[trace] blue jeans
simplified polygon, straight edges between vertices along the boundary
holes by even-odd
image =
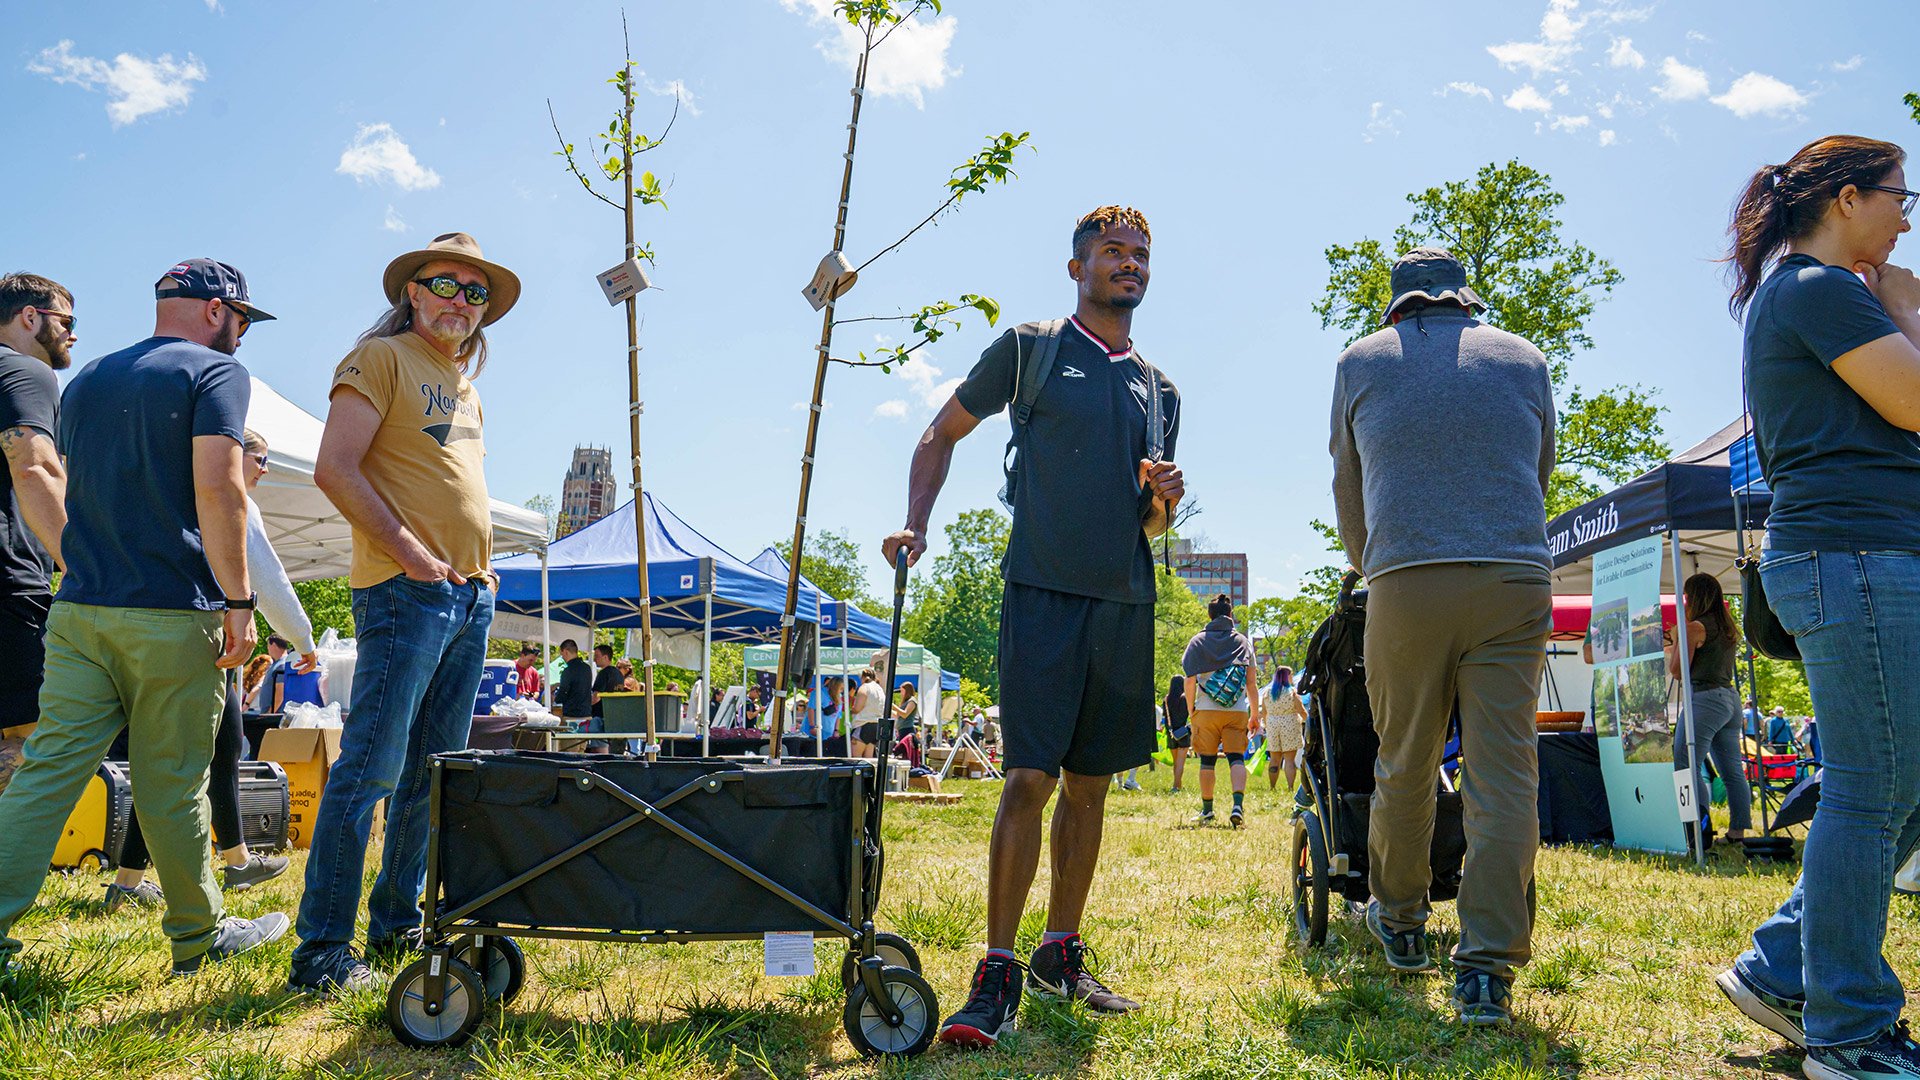
[[[428,756],[466,747],[494,610],[494,594],[482,581],[423,583],[399,576],[351,593],[359,649],[349,715],[343,728],[340,756],[331,769],[316,818],[297,926],[301,943],[295,953],[295,964],[353,940],[367,845],[375,804],[391,794],[381,867],[369,897],[369,940],[381,941],[419,924],[429,818]]]
[[[1804,998],[1807,1038],[1812,1045],[1839,1045],[1873,1038],[1901,1017],[1904,989],[1882,955],[1893,876],[1920,840],[1920,653],[1920,552],[1798,552],[1767,550],[1760,568],[1771,608],[1798,643],[1823,739],[1824,763],[1821,799],[1805,845],[1802,873],[1785,903],[1753,933],[1753,947],[1735,962],[1745,978],[1778,996]]]

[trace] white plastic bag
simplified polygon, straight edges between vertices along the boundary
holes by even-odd
[[[321,635],[316,644],[316,654],[320,667],[326,673],[325,696],[328,705],[336,709],[336,716],[350,710],[353,681],[357,657],[356,639],[341,638],[336,628],[328,627]]]
[[[342,726],[341,711],[338,703],[332,702],[323,707],[304,702],[294,702],[286,705],[283,711],[284,715],[283,726],[290,728],[338,728]]]

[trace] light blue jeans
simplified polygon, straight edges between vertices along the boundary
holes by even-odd
[[[295,965],[352,941],[372,816],[377,802],[391,794],[381,868],[369,896],[369,940],[377,942],[419,925],[429,819],[429,756],[466,747],[494,610],[494,594],[482,581],[423,583],[399,576],[352,593],[358,652],[349,714],[342,733],[340,758],[332,766],[315,823],[297,927],[301,942],[294,955]]]
[[[1893,876],[1920,839],[1920,592],[1920,552],[1799,552],[1767,550],[1760,569],[1771,608],[1799,645],[1823,741],[1824,765],[1820,803],[1805,844],[1802,873],[1785,903],[1753,933],[1753,946],[1735,964],[1748,980],[1779,996],[1805,999],[1805,1026],[1809,1043],[1826,1047],[1872,1039],[1899,1019],[1905,1002],[1902,985],[1882,955]]]

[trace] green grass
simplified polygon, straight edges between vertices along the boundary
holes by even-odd
[[[1169,796],[1167,769],[1145,776],[1146,793],[1113,793],[1101,871],[1084,929],[1111,984],[1148,1003],[1141,1013],[1112,1019],[1029,997],[1016,1035],[991,1054],[932,1052],[917,1060],[876,1065],[858,1058],[841,1029],[840,943],[821,940],[812,978],[765,978],[756,941],[653,947],[524,940],[529,980],[512,1006],[492,1009],[470,1044],[450,1051],[402,1049],[386,1029],[384,992],[327,1001],[287,992],[284,980],[291,939],[188,979],[172,979],[158,913],[99,911],[100,880],[55,876],[17,932],[29,942],[10,989],[0,994],[0,1080],[79,1080],[83,1077],[344,1080],[380,1078],[665,1078],[912,1077],[1314,1078],[1524,1080],[1577,1077],[1699,1078],[1798,1074],[1798,1055],[1727,1007],[1709,981],[1791,886],[1793,867],[1751,866],[1731,852],[1703,872],[1668,857],[1578,848],[1542,852],[1534,956],[1516,988],[1517,1025],[1504,1032],[1465,1031],[1449,1022],[1447,950],[1459,937],[1453,904],[1437,905],[1432,930],[1440,973],[1401,977],[1387,970],[1358,920],[1336,909],[1329,947],[1304,956],[1291,943],[1288,802],[1255,784],[1247,829],[1193,828],[1194,796]],[[944,1012],[958,1007],[983,944],[985,846],[999,785],[951,781],[966,798],[952,807],[890,805],[886,828],[889,876],[880,923],[915,944]],[[1920,952],[1920,909],[1896,899],[1886,954],[1910,981]],[[249,913],[294,908],[305,856],[296,856],[293,871],[236,904]],[[1043,933],[1044,865],[1019,940],[1030,949]]]

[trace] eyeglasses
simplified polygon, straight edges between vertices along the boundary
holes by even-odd
[[[462,283],[449,276],[442,275],[423,279],[415,279],[415,283],[423,286],[434,295],[443,299],[452,299],[464,290],[466,302],[471,306],[477,307],[486,305],[489,300],[489,291],[486,286],[475,283]]]
[[[1910,217],[1917,204],[1920,204],[1920,193],[1900,188],[1874,184],[1862,185],[1863,188],[1897,195],[1901,197],[1901,213],[1904,218]]]
[[[41,316],[48,319],[57,318],[64,319],[68,336],[74,335],[77,322],[75,314],[71,311],[58,311],[35,308]]]
[[[268,468],[269,461],[269,457],[267,453],[263,452],[258,454],[249,455],[247,456],[259,466],[263,470]]]

